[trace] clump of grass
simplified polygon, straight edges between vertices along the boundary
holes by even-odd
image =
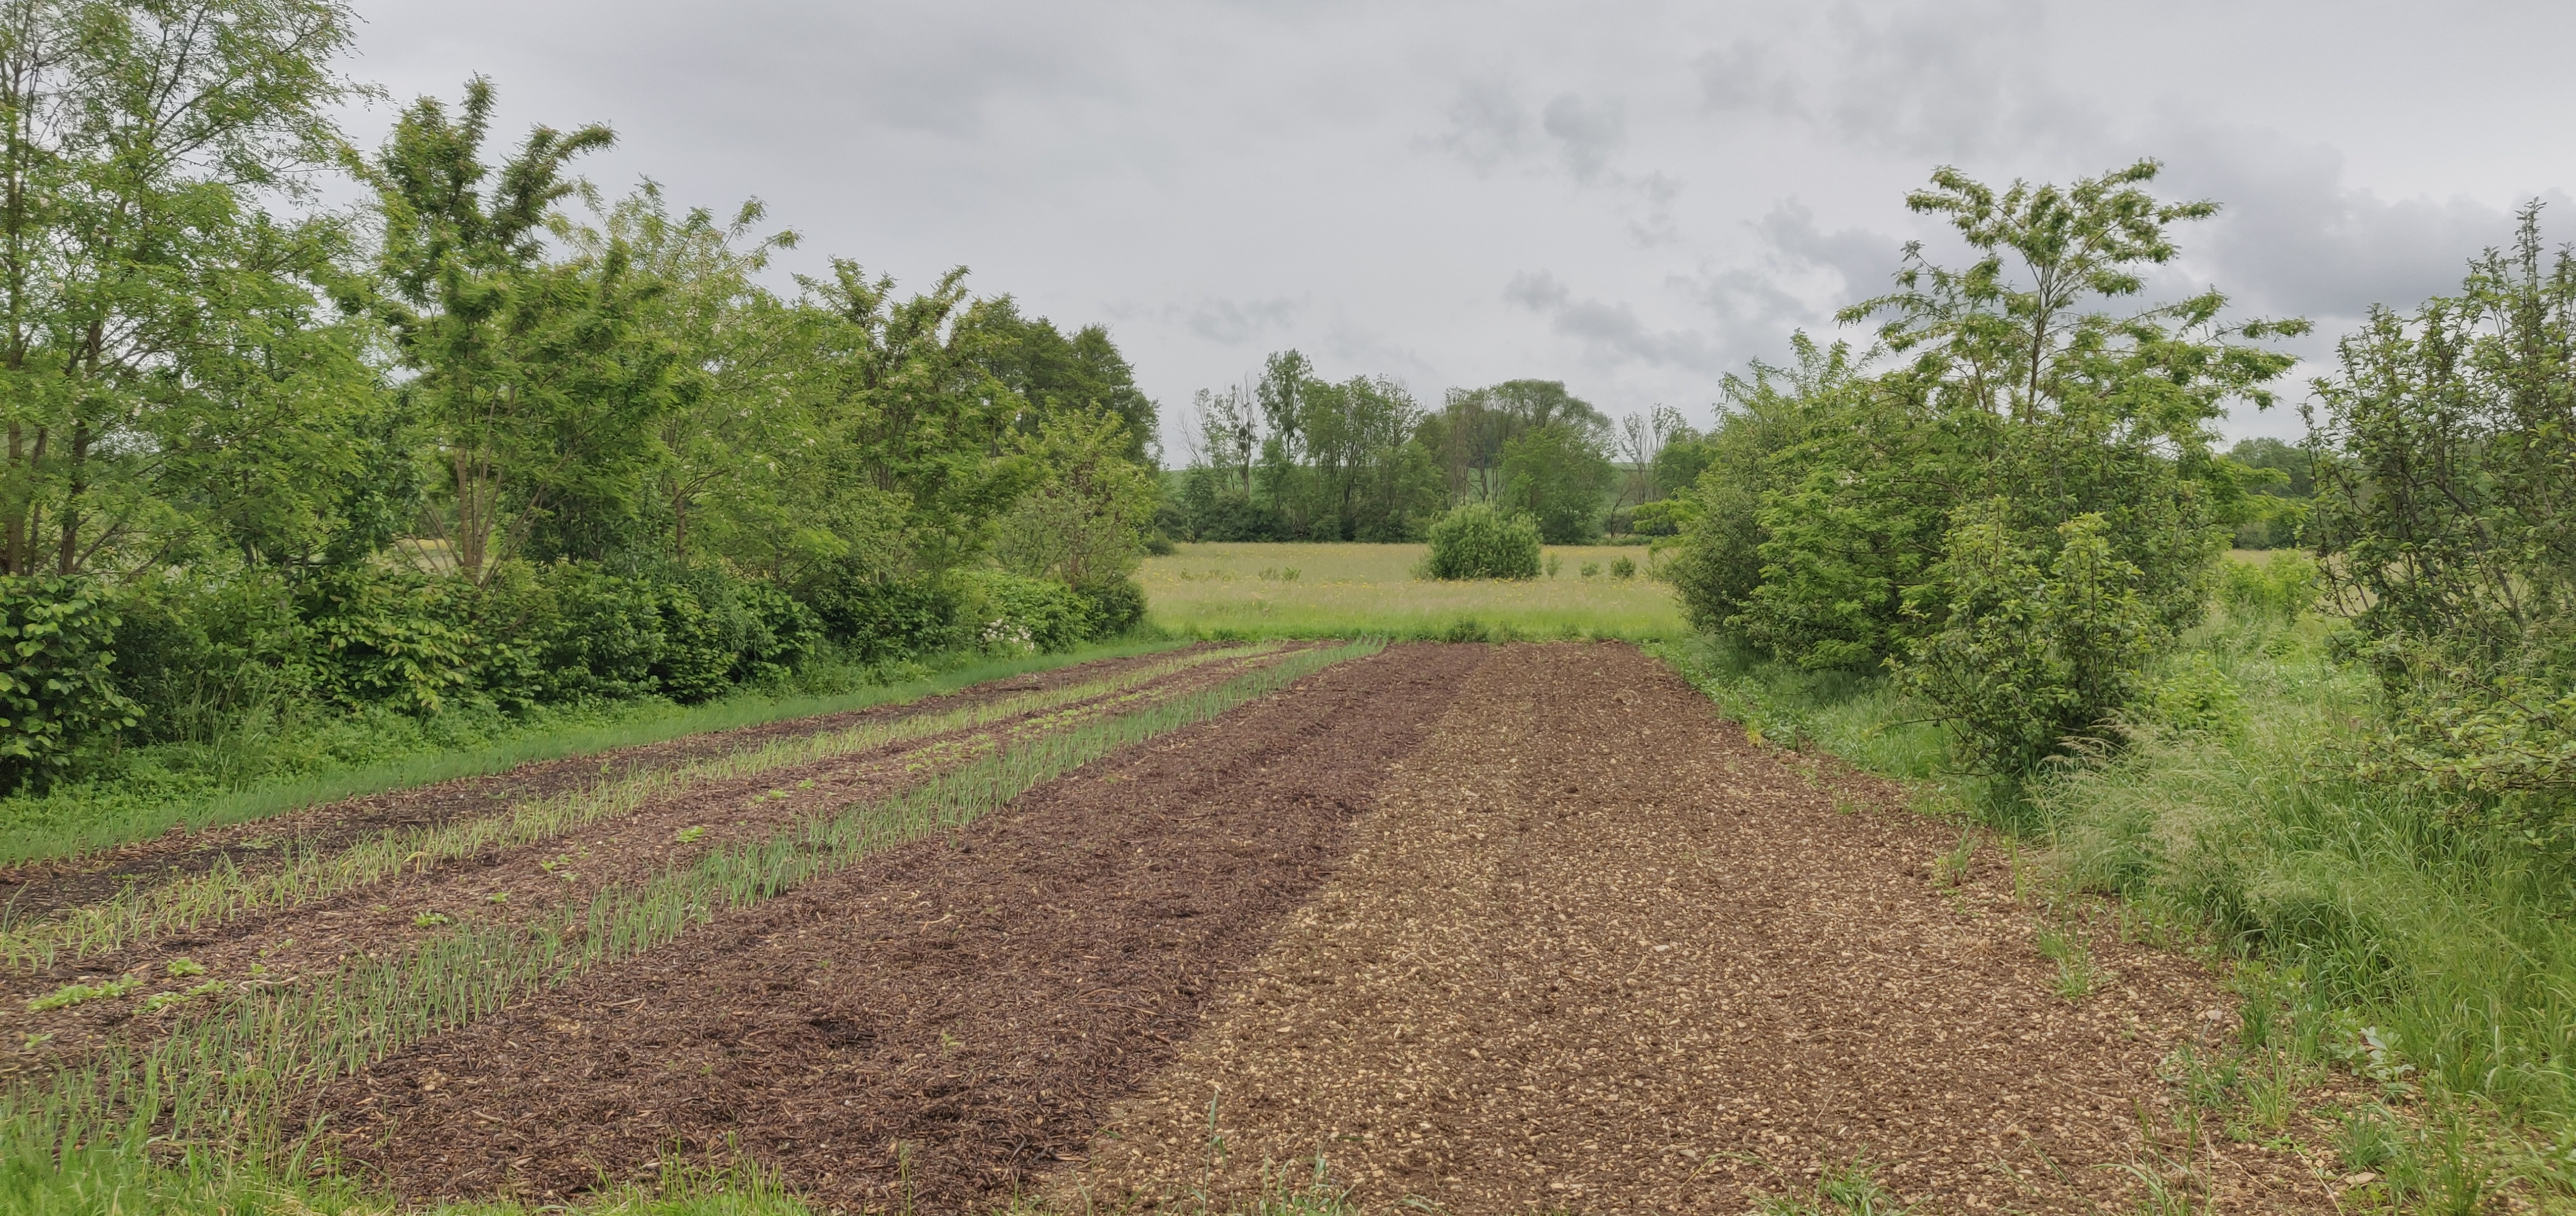
[[[1857,1158],[1825,1167],[1811,1191],[1804,1194],[1781,1194],[1758,1197],[1757,1210],[1764,1216],[1898,1216],[1913,1210],[1877,1179],[1874,1166],[1865,1159]]]

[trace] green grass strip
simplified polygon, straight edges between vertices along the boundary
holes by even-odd
[[[183,825],[193,830],[270,817],[342,799],[500,772],[527,763],[652,744],[679,737],[924,699],[979,683],[1081,663],[1146,654],[1190,644],[1188,639],[1094,645],[1065,652],[984,660],[913,681],[829,696],[779,698],[742,697],[673,711],[655,718],[508,740],[473,749],[423,756],[365,768],[309,775],[202,800],[133,810],[78,826],[0,829],[0,866],[73,855],[149,838]]]
[[[800,823],[761,841],[720,849],[642,883],[610,887],[553,925],[458,925],[397,958],[356,961],[312,985],[255,990],[144,1049],[111,1049],[14,1088],[0,1103],[0,1151],[66,1153],[85,1147],[163,1145],[285,1159],[293,1096],[368,1066],[402,1047],[498,1011],[515,998],[561,983],[594,964],[637,957],[728,911],[759,903],[885,849],[967,824],[1028,790],[1125,747],[1217,716],[1334,663],[1377,651],[1381,642],[1302,651],[1236,678],[1060,732],[1020,739],[901,793]]]
[[[1269,652],[1270,646],[1194,652],[1096,680],[961,708],[861,723],[848,729],[767,741],[734,753],[694,760],[515,804],[505,812],[375,835],[342,849],[292,857],[281,867],[246,873],[227,865],[69,910],[54,918],[0,929],[0,964],[29,969],[50,966],[64,951],[79,957],[261,911],[273,911],[382,881],[400,872],[553,838],[584,824],[627,813],[690,788],[998,722],[1033,712],[1128,690],[1188,669]]]

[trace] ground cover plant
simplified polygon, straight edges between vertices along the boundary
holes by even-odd
[[[1551,639],[1569,637],[1676,638],[1688,632],[1672,589],[1640,572],[1621,578],[1604,569],[1645,550],[1577,546],[1545,548],[1533,578],[1436,580],[1418,574],[1429,553],[1426,545],[1253,543],[1191,544],[1145,559],[1137,576],[1146,593],[1148,621],[1179,637],[1321,637],[1354,635],[1465,640]]]

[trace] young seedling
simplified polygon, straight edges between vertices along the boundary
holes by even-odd
[[[452,917],[436,912],[423,912],[414,918],[413,923],[415,927],[427,928],[446,925],[453,923]]]
[[[140,977],[130,977],[96,985],[76,983],[66,985],[45,996],[31,999],[28,1004],[29,1012],[42,1012],[76,1006],[93,1000],[121,998],[132,992],[141,982]]]
[[[694,843],[702,837],[706,829],[704,825],[692,825],[678,830],[674,835],[675,842],[683,845]]]
[[[175,979],[204,974],[206,970],[204,966],[190,959],[182,957],[170,961],[166,967],[166,973]]]

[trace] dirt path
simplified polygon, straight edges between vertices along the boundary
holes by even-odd
[[[1093,1138],[1088,1163],[1053,1184],[1061,1210],[1197,1204],[1201,1184],[1242,1200],[1267,1165],[1306,1177],[1320,1153],[1334,1182],[1373,1211],[1411,1199],[1446,1213],[1748,1211],[1766,1194],[1809,1194],[1820,1169],[1866,1158],[1892,1192],[1939,1212],[2127,1210],[2135,1200],[2142,1122],[2169,1127],[2172,1097],[2158,1067],[2175,1046],[2232,1032],[2229,1001],[2205,972],[2177,957],[2095,941],[2100,976],[2090,996],[2063,999],[2007,876],[1988,873],[1953,891],[1934,886],[1931,864],[1957,833],[1897,807],[1865,781],[1819,791],[1780,753],[1751,745],[1690,687],[1632,648],[1604,644],[1506,647],[1476,672],[1430,743],[1408,760],[1357,829],[1352,857],[1162,1072]],[[2203,1163],[2228,1211],[2332,1207],[2294,1158],[2236,1145]],[[1224,1161],[1211,1175],[1207,1112],[1215,1100]]]
[[[547,1199],[650,1173],[662,1152],[751,1154],[829,1208],[987,1210],[1085,1140],[1111,1104],[1164,1062],[1223,978],[1257,954],[1339,860],[1350,821],[1369,810],[1393,763],[1422,742],[1486,650],[1413,645],[1330,668],[1273,697],[1078,770],[953,835],[901,848],[695,932],[690,937],[398,1054],[325,1094],[320,1104],[349,1163],[408,1198],[500,1192]]]
[[[943,713],[1020,694],[1068,686],[1159,663],[1212,646],[1204,644],[1071,665],[991,681],[920,699],[685,736],[634,747],[519,765],[503,772],[356,797],[256,820],[190,832],[180,828],[156,837],[82,855],[0,866],[0,902],[13,918],[32,917],[229,864],[248,873],[272,867],[291,855],[336,849],[377,832],[423,827],[491,813],[518,802],[581,790],[782,739],[805,737],[918,714]]]

